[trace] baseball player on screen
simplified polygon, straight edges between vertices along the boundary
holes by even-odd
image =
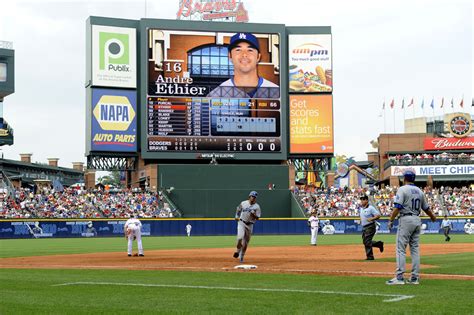
[[[257,67],[261,57],[260,48],[258,40],[252,33],[237,33],[231,37],[228,49],[228,57],[234,68],[234,76],[230,79],[224,82],[209,93],[207,97],[225,97],[248,98],[279,98],[279,86],[258,75]]]
[[[248,200],[242,201],[237,208],[235,218],[238,222],[237,227],[237,249],[233,256],[235,258],[239,258],[241,263],[244,261],[244,257],[253,231],[253,226],[256,221],[261,217],[261,211],[260,207],[256,202],[258,194],[256,191],[251,191],[249,194]]]
[[[409,284],[419,284],[420,262],[419,245],[420,237],[421,221],[420,214],[422,210],[431,218],[432,223],[437,219],[429,208],[424,194],[422,190],[414,185],[416,174],[411,171],[404,171],[404,185],[398,189],[394,202],[394,208],[389,220],[388,228],[392,229],[394,219],[399,215],[397,235],[396,256],[397,267],[396,272],[396,276],[385,283],[389,285],[401,285],[405,284],[404,277],[406,266],[406,248],[409,243],[410,249],[412,261],[412,267],[411,278],[406,282]]]
[[[130,219],[127,220],[124,226],[124,230],[125,238],[128,239],[128,247],[127,252],[129,257],[132,256],[132,244],[134,239],[136,239],[138,248],[138,256],[144,256],[143,245],[142,247],[141,231],[142,225],[140,221],[136,218],[136,215],[132,215]]]

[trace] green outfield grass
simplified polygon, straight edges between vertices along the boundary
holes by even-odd
[[[66,254],[102,252],[117,252],[126,250],[126,241],[120,237],[113,238],[88,238],[40,239],[22,239],[0,240],[0,258],[30,256]],[[236,236],[208,236],[180,237],[143,237],[144,250],[175,249],[212,248],[234,247]],[[250,246],[293,246],[308,245],[310,237],[309,235],[253,235]],[[333,245],[362,244],[362,240],[360,235],[318,235],[318,243],[321,245]],[[426,244],[445,243],[443,235],[421,235],[421,243]],[[458,234],[460,235],[452,235],[452,239],[450,243],[474,243],[474,235]],[[388,244],[395,244],[395,235],[376,235],[375,239],[384,241]]]
[[[109,313],[117,314],[156,313],[212,313],[227,314],[231,313],[266,314],[409,314],[417,313],[430,314],[472,314],[472,302],[474,295],[471,281],[447,280],[424,280],[420,286],[388,286],[384,284],[385,278],[337,277],[309,275],[260,274],[250,272],[244,273],[210,273],[206,272],[79,270],[0,270],[0,280],[2,284],[2,297],[0,301],[0,310],[6,314],[86,314]],[[87,281],[88,284],[60,286],[54,285]],[[135,284],[135,286],[111,285],[114,283]],[[404,300],[389,302],[383,301],[396,298]],[[273,291],[256,291],[260,289],[268,289]]]
[[[422,262],[424,264],[438,266],[435,268],[427,268],[423,269],[422,273],[443,274],[473,275],[474,275],[474,251],[469,253],[465,253],[449,254],[439,255],[421,256]],[[394,262],[397,260],[394,258],[382,258],[377,261],[389,261]],[[407,256],[407,263],[411,263],[411,258]]]
[[[251,271],[239,273],[227,272],[207,272],[108,270],[40,270],[0,269],[0,314],[79,314],[106,313],[121,314],[144,313],[186,313],[190,314],[209,313],[230,314],[234,313],[287,314],[439,314],[472,314],[474,294],[473,286],[474,281],[422,279],[422,284],[418,286],[385,286],[386,277],[352,277],[288,274],[261,274]],[[102,238],[82,239],[48,239],[0,240],[0,258],[39,255],[125,251],[125,240],[121,238]],[[200,248],[230,248],[234,246],[235,236],[220,236],[216,237],[144,237],[144,250]],[[423,273],[436,273],[472,275],[474,253],[422,256],[422,263],[440,266],[432,269],[423,269]],[[308,245],[310,235],[290,235],[268,236],[257,235],[252,238],[251,246],[289,246]],[[318,242],[321,246],[343,244],[361,244],[361,235],[337,235],[329,236],[319,235]],[[448,246],[453,243],[474,243],[474,237],[467,235],[453,235],[451,243],[445,243],[443,235],[422,235],[422,243],[444,243]],[[377,235],[376,238],[388,243],[395,243],[395,235]]]

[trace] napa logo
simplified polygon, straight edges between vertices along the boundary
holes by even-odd
[[[93,111],[93,114],[100,126],[103,130],[122,131],[127,130],[135,117],[136,114],[128,98],[124,96],[103,95],[99,100]]]
[[[130,72],[130,68],[129,65],[130,61],[129,50],[129,35],[121,33],[99,32],[99,66],[100,70],[106,70],[120,72]]]
[[[293,49],[292,52],[293,54],[298,55],[302,57],[325,56],[329,55],[329,52],[322,46],[318,44],[312,43],[305,43]]]

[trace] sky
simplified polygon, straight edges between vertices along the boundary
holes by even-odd
[[[354,157],[358,160],[366,160],[366,152],[373,150],[370,144],[381,133],[403,132],[403,117],[438,116],[454,110],[472,113],[473,81],[473,14],[472,1],[458,0],[340,1],[301,0],[281,1],[243,0],[251,23],[272,23],[290,26],[331,26],[333,46],[334,122],[335,153]],[[117,1],[10,1],[2,1],[0,13],[0,40],[13,42],[15,53],[15,93],[5,98],[3,112],[4,118],[14,130],[14,145],[1,147],[4,158],[19,160],[19,153],[33,153],[32,161],[46,163],[48,158],[59,158],[59,166],[72,168],[72,162],[85,162],[85,23],[88,16],[101,16],[139,20],[141,18],[175,19],[179,0]],[[401,108],[402,100],[408,105],[413,97],[415,105],[404,112]],[[395,100],[395,108],[390,110],[389,103]],[[428,106],[434,99],[435,111]],[[460,99],[464,99],[464,108],[459,107]],[[423,99],[425,104],[424,113],[420,106]],[[444,96],[444,108],[439,107]],[[451,98],[455,108],[451,110]],[[384,101],[387,109],[382,111]]]

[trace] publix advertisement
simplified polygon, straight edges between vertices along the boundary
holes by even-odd
[[[324,92],[332,92],[332,83],[333,79],[332,72],[332,57],[331,34],[291,34],[289,37],[289,92],[307,93]]]

